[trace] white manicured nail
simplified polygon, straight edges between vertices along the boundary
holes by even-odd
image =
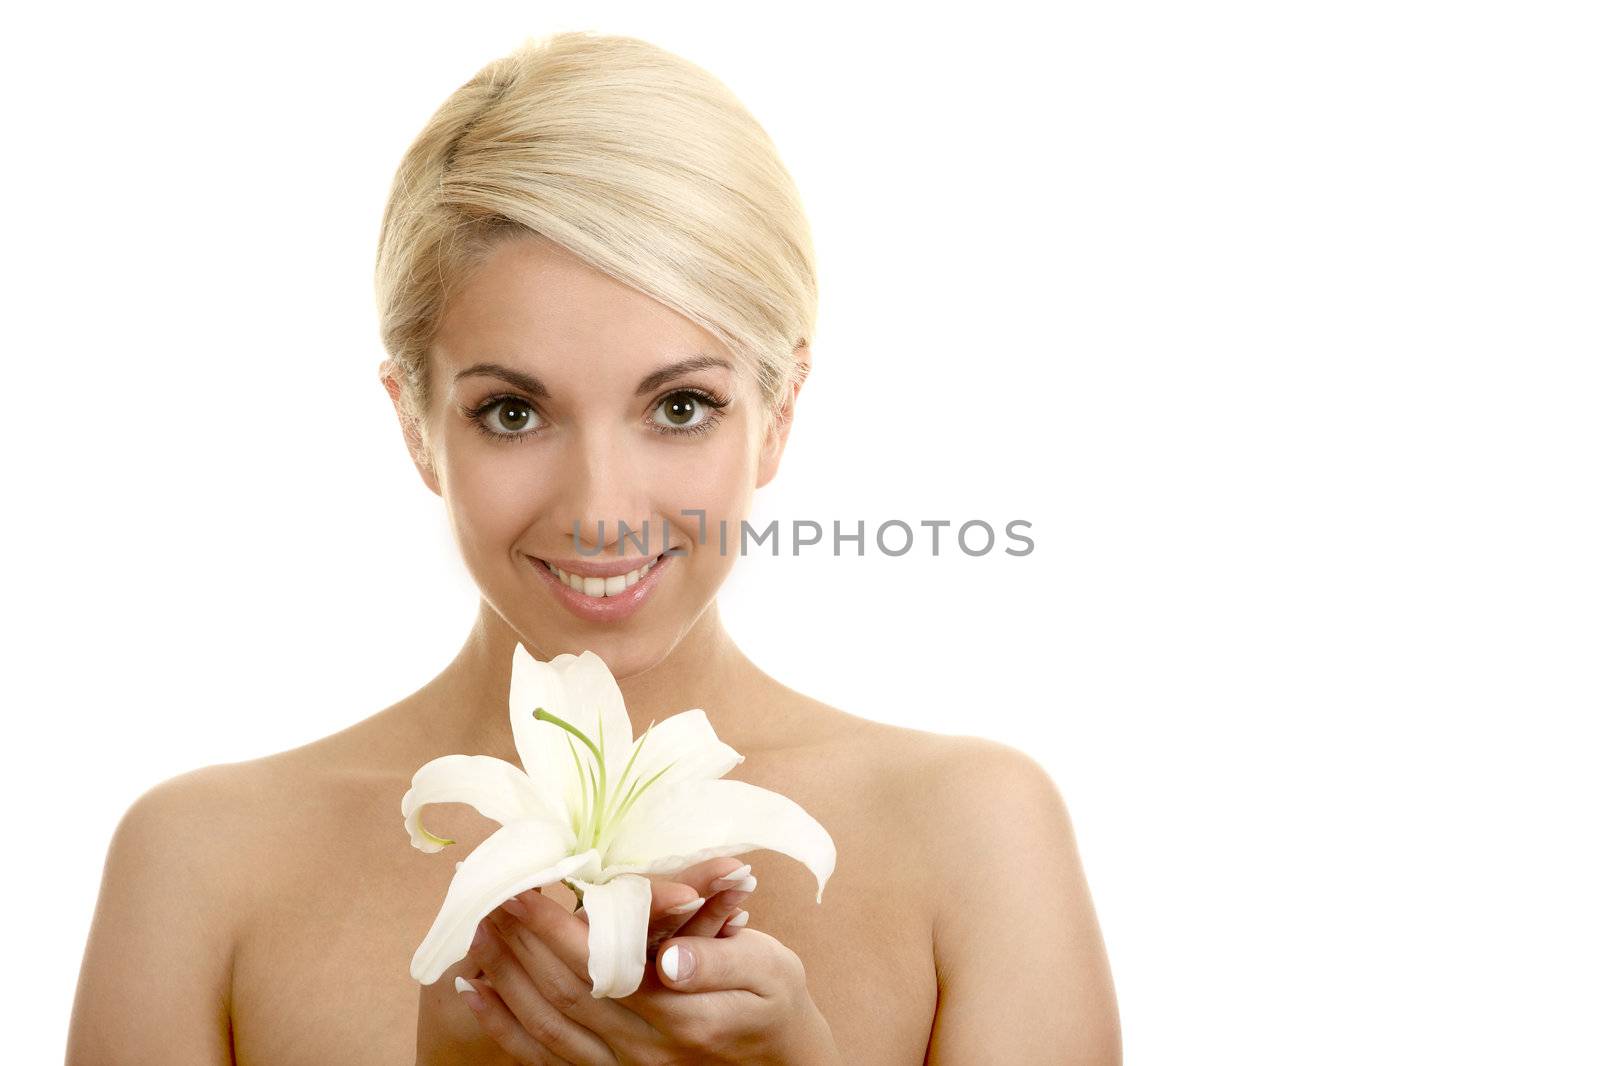
[[[743,927],[748,923],[749,915],[747,911],[741,909],[725,923],[729,927]]]
[[[462,977],[458,976],[455,980],[455,987],[458,992],[475,992],[476,990],[469,981]]]
[[[677,915],[687,914],[693,912],[703,905],[705,901],[705,897],[698,897],[693,900],[666,909],[666,913]]]
[[[749,864],[745,864],[724,877],[720,877],[711,883],[710,890],[714,892],[721,891],[739,884],[750,872],[751,868]]]
[[[669,979],[676,980],[678,976],[679,946],[673,943],[661,957],[662,967]]]

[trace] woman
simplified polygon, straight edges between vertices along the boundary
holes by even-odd
[[[564,32],[491,64],[447,100],[403,159],[384,218],[377,269],[386,387],[421,481],[441,498],[482,601],[478,619],[454,661],[413,696],[329,738],[252,762],[208,767],[159,784],[133,804],[115,833],[77,993],[69,1062],[364,1064],[483,1062],[1055,1063],[1120,1061],[1120,1035],[1109,969],[1065,809],[1051,779],[1028,755],[994,742],[890,727],[825,706],[777,683],[744,657],[721,625],[714,596],[739,553],[708,531],[740,528],[756,490],[775,476],[809,364],[817,295],[810,238],[796,189],[764,131],[721,83],[686,61],[634,38]],[[822,907],[809,870],[769,851],[742,861],[719,858],[655,883],[651,940],[661,942],[637,994],[616,1001],[583,995],[586,924],[565,887],[531,891],[490,916],[470,956],[420,992],[407,967],[443,896],[454,865],[413,851],[396,812],[413,773],[431,758],[459,751],[516,760],[505,706],[516,645],[542,660],[591,649],[618,679],[635,732],[684,708],[702,707],[719,737],[747,758],[729,775],[790,796],[830,831],[839,857]],[[497,827],[464,804],[430,807],[429,830],[471,849]]]

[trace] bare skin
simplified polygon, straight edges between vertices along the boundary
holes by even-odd
[[[426,690],[346,732],[252,768],[251,773],[283,776],[283,785],[308,798],[301,845],[262,853],[257,868],[275,871],[237,939],[232,983],[235,1054],[238,1063],[394,1063],[407,1061],[415,1046],[418,987],[408,974],[409,960],[432,920],[458,859],[496,827],[470,808],[454,804],[430,808],[429,829],[459,842],[436,856],[414,851],[399,824],[398,799],[418,764],[454,749],[421,743],[446,696]],[[892,731],[806,700],[753,670],[728,699],[756,702],[797,725],[771,742],[739,748],[747,760],[727,776],[775,789],[796,800],[828,828],[839,849],[839,863],[818,906],[811,872],[786,856],[760,851],[742,855],[760,884],[743,906],[750,913],[749,926],[772,934],[806,959],[810,988],[842,1047],[859,1048],[862,1062],[922,1063],[937,997],[931,938],[931,893],[917,886],[927,873],[888,815],[893,799],[862,804],[863,795],[885,790],[881,769],[870,762]],[[559,884],[546,891],[570,910],[573,896]],[[457,999],[449,981],[442,980],[427,991]],[[476,1024],[464,1005],[454,1005],[465,1026]],[[330,980],[344,991],[327,1000]]]
[[[459,843],[434,856],[411,848],[398,807],[415,769],[439,755],[472,752],[517,761],[505,705],[512,651],[520,641],[538,658],[593,648],[617,676],[635,732],[682,709],[702,707],[719,737],[746,757],[729,775],[792,797],[830,832],[839,858],[819,907],[812,873],[788,856],[762,851],[739,856],[759,878],[747,927],[774,937],[803,960],[810,997],[828,1024],[842,1061],[863,1064],[1120,1062],[1120,1035],[1108,964],[1064,805],[1049,777],[1028,755],[989,741],[890,727],[828,707],[772,680],[742,654],[722,626],[714,596],[734,557],[696,547],[691,526],[675,519],[672,539],[686,547],[640,612],[620,625],[582,620],[559,604],[527,558],[571,558],[574,518],[673,516],[686,505],[735,522],[749,513],[751,493],[775,475],[788,424],[762,421],[752,384],[730,367],[697,369],[687,380],[733,399],[711,433],[670,437],[647,425],[665,391],[634,386],[675,355],[725,349],[691,322],[536,240],[497,253],[445,313],[434,372],[440,396],[425,428],[401,421],[419,475],[445,501],[466,562],[484,595],[477,621],[454,661],[418,693],[343,731],[303,747],[249,762],[204,768],[158,786],[133,805],[113,839],[75,1003],[68,1063],[296,1064],[413,1062],[421,996],[443,996],[465,1033],[477,1022],[445,980],[419,990],[408,964],[440,905],[457,862],[497,826],[463,804],[429,807],[428,828]],[[538,437],[503,444],[468,426],[468,416],[506,387],[465,371],[490,356],[546,383]],[[570,911],[572,895],[558,885],[547,891]],[[500,426],[533,423],[516,410]]]

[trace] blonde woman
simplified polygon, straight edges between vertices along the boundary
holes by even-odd
[[[685,60],[634,38],[562,32],[490,64],[445,102],[403,158],[384,217],[376,272],[386,388],[421,483],[440,497],[481,597],[481,613],[454,660],[416,694],[333,736],[256,761],[203,768],[152,788],[127,811],[112,841],[73,1016],[69,1062],[387,1066],[402,1063],[1060,1064],[1120,1061],[1119,1025],[1108,965],[1065,808],[1052,780],[1028,755],[994,742],[891,727],[826,706],[772,680],[740,652],[720,623],[715,596],[739,554],[702,533],[747,517],[754,492],[775,477],[810,362],[817,296],[811,240],[795,186],[763,129],[719,81]],[[443,753],[481,753],[516,761],[505,701],[516,645],[542,660],[592,649],[618,678],[635,732],[680,710],[702,707],[719,737],[747,758],[729,775],[790,796],[830,831],[839,857],[822,906],[809,870],[772,852],[712,860],[654,885],[651,965],[632,997],[595,999],[585,990],[586,923],[563,886],[531,891],[486,919],[471,954],[436,983],[419,987],[407,969],[453,874],[453,863],[418,856],[398,821],[399,802],[417,768]],[[496,826],[465,804],[439,805],[429,827],[469,851]]]

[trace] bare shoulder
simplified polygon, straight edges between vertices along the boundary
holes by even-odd
[[[1109,963],[1064,796],[1050,772],[1028,752],[987,738],[892,729],[876,741],[891,757],[895,802],[905,825],[914,827],[935,908],[932,932],[939,1001],[927,1062],[1006,1061],[1121,1062],[1120,1025]],[[1015,1016],[1039,1019],[1020,1029],[1004,1021]]]
[[[1060,794],[1050,773],[1027,752],[984,737],[945,734],[848,716],[835,741],[871,767],[885,798],[929,825],[948,831],[956,821],[987,825],[991,815],[1019,806],[1028,812],[1060,802]]]
[[[326,818],[337,811],[342,796],[362,793],[361,786],[379,774],[375,766],[362,760],[344,732],[298,747],[243,761],[205,766],[163,781],[143,793],[124,816],[124,822],[139,824],[155,822],[182,824],[189,839],[204,841],[209,860],[222,878],[242,860],[259,859],[262,848],[270,848],[274,839],[290,837],[310,818]],[[249,882],[257,882],[263,871],[249,868]]]
[[[120,818],[109,848],[102,892],[112,889],[154,892],[181,884],[186,904],[211,923],[210,940],[218,946],[231,945],[247,896],[263,889],[273,864],[267,862],[273,841],[297,807],[309,803],[316,779],[315,760],[300,750],[232,763],[207,765],[158,782],[136,798]]]
[[[251,771],[238,764],[200,768],[162,781],[138,796],[120,817],[107,849],[100,888],[81,967],[68,1038],[68,1063],[160,1061],[178,1064],[232,1063],[230,1016],[232,964],[243,870],[250,847]]]
[[[1020,847],[1036,853],[1072,847],[1064,805],[1052,776],[1036,759],[1019,749],[982,737],[938,733],[860,717],[813,701],[814,726],[805,749],[812,757],[795,760],[800,768],[811,766],[821,786],[831,793],[847,792],[851,808],[871,817],[871,823],[882,831],[902,860],[898,868],[932,898],[949,899],[952,878],[966,878],[965,892],[971,892],[970,870],[990,862],[1013,863]]]
[[[929,868],[940,873],[941,918],[935,933],[947,940],[964,934],[966,927],[953,917],[971,908],[993,911],[992,893],[997,882],[1010,880],[1022,869],[1050,876],[1059,887],[1081,879],[1076,841],[1062,794],[1052,774],[1028,752],[988,738],[900,729],[892,735],[894,779],[904,800],[904,816],[923,828]]]
[[[232,900],[229,888],[244,881],[238,874],[256,845],[252,829],[261,824],[261,814],[275,791],[261,759],[256,761],[209,765],[173,776],[148,788],[129,805],[116,825],[108,851],[103,889],[158,891],[168,881],[182,882],[188,902],[203,914],[216,914],[215,942],[226,942],[223,916]]]
[[[272,894],[276,876],[292,873],[291,852],[348,808],[371,801],[372,789],[363,787],[375,773],[363,772],[342,733],[309,744],[245,761],[208,765],[165,779],[138,796],[121,817],[108,850],[104,890],[116,879],[118,888],[140,887],[152,892],[181,883],[186,903],[213,924],[209,931],[212,943],[231,945],[241,924],[249,918],[251,899]]]
[[[242,846],[246,843],[240,832],[246,823],[258,822],[264,812],[259,803],[279,795],[277,790],[297,777],[294,767],[307,761],[296,752],[281,753],[238,762],[213,764],[184,772],[151,786],[134,801],[123,816],[123,825],[135,826],[176,820],[192,829],[190,835],[206,838],[208,849],[220,860],[228,857],[227,841]]]
[[[1060,829],[1066,815],[1063,798],[1053,776],[1035,757],[1020,749],[986,737],[922,733],[910,755],[916,765],[907,768],[919,781],[930,810],[949,828],[965,826],[991,837],[1000,818],[1020,819],[1029,824],[1053,820]]]
[[[832,737],[839,758],[863,771],[851,775],[899,854],[893,868],[928,905],[938,998],[927,1058],[928,1064],[986,1061],[1120,1064],[1120,1024],[1109,962],[1063,795],[1050,771],[1028,752],[985,737],[943,734],[844,716]]]
[[[928,734],[906,743],[909,752],[900,769],[909,796],[915,797],[909,810],[919,813],[927,834],[930,868],[943,874],[940,897],[945,902],[935,933],[947,941],[968,931],[955,916],[971,906],[994,910],[990,898],[996,883],[1026,869],[1037,875],[1036,884],[1049,880],[1056,888],[1079,887],[1083,880],[1071,819],[1056,779],[1036,758],[1021,749],[984,737]],[[973,871],[988,871],[974,878]],[[1088,902],[1085,888],[1081,902]]]

